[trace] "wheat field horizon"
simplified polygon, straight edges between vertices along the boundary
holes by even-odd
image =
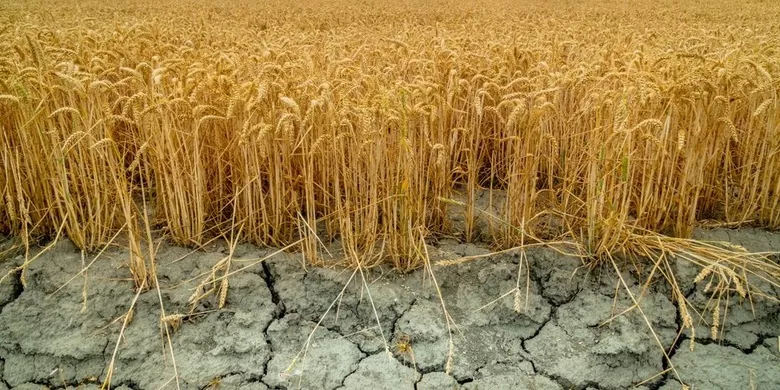
[[[631,303],[626,311],[639,310],[665,360],[663,376],[676,375],[667,339],[657,336],[639,304],[648,290],[677,306],[676,350],[684,333],[693,349],[696,325],[711,329],[712,341],[722,336],[730,299],[750,305],[758,298],[777,303],[780,280],[777,252],[753,252],[737,244],[692,239],[695,228],[710,226],[777,231],[780,223],[780,3],[757,0],[615,2],[606,0],[513,2],[501,0],[303,1],[292,5],[282,1],[124,0],[107,5],[95,0],[58,2],[9,0],[0,6],[0,235],[12,237],[22,257],[0,280],[17,277],[23,290],[30,265],[67,237],[81,253],[86,296],[86,257],[119,246],[135,295],[121,322],[120,339],[131,321],[138,296],[155,290],[159,295],[161,336],[173,359],[172,335],[204,300],[216,298],[215,311],[227,305],[229,284],[244,268],[233,263],[234,251],[241,243],[299,253],[303,265],[352,271],[347,284],[363,282],[386,351],[390,349],[364,271],[384,266],[404,274],[416,270],[432,280],[445,320],[448,376],[457,326],[449,315],[429,252],[438,242],[477,243],[494,251],[436,262],[443,267],[518,252],[516,286],[501,297],[514,297],[512,315],[524,315],[533,284],[526,249],[545,246],[591,270],[602,265],[617,275],[616,290],[626,291]],[[193,289],[190,314],[165,313],[155,252],[164,242],[201,250],[216,240],[225,243],[226,256],[212,263]],[[706,305],[698,312],[683,285],[705,286]],[[696,266],[689,280],[678,280],[678,260]],[[644,280],[640,291],[623,280],[624,269]],[[118,341],[103,383],[110,388]]]
[[[701,16],[679,1],[680,14],[640,10],[677,23],[673,29],[653,25],[636,11],[595,1],[590,8],[535,4],[522,8],[499,2],[439,8],[436,1],[348,7],[340,3],[303,7],[229,5],[186,9],[189,3],[172,1],[142,8],[123,2],[113,8],[92,4],[94,17],[83,20],[64,3],[65,19],[43,11],[22,16],[37,5],[7,4],[1,106],[3,117],[0,231],[26,238],[53,236],[60,230],[82,248],[95,251],[121,229],[140,237],[139,208],[154,210],[151,222],[179,244],[196,245],[240,226],[242,238],[256,244],[283,246],[301,238],[314,248],[312,235],[341,239],[345,246],[401,268],[419,267],[419,242],[444,234],[473,241],[479,192],[492,189],[507,198],[494,217],[489,240],[499,247],[518,245],[521,240],[568,237],[598,255],[629,248],[631,236],[645,231],[686,238],[698,222],[706,220],[780,228],[780,178],[777,38],[770,22],[777,9],[761,10],[752,2],[742,10],[742,25],[716,7]],[[447,215],[464,207],[464,223],[454,228]],[[355,17],[339,16],[342,6]]]

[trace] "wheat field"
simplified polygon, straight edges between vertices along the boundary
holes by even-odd
[[[61,235],[92,252],[119,237],[132,249],[131,270],[139,285],[148,275],[142,242],[154,231],[179,244],[195,246],[228,234],[258,245],[301,248],[315,264],[321,241],[339,240],[348,265],[369,267],[383,263],[405,271],[424,264],[424,245],[442,237],[486,241],[499,248],[556,240],[576,241],[592,256],[641,250],[644,237],[687,237],[702,221],[780,229],[780,51],[780,6],[770,1],[664,1],[648,5],[601,0],[536,2],[409,0],[392,2],[304,1],[292,6],[281,2],[123,1],[104,6],[99,2],[6,1],[0,7],[0,192],[0,233],[20,237],[27,244]],[[491,216],[488,234],[477,234],[478,196],[484,192],[503,200]],[[463,213],[462,223],[452,222],[453,212]]]

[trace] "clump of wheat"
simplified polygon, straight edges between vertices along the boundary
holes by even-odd
[[[636,2],[631,13],[621,5],[595,0],[573,5],[533,0],[520,7],[503,0],[452,3],[439,0],[353,3],[337,0],[306,8],[273,1],[259,5],[195,1],[165,0],[139,7],[123,4],[104,17],[84,21],[84,14],[105,11],[97,0],[87,0],[70,9],[33,1],[12,0],[2,5],[5,27],[0,34],[0,233],[18,236],[28,248],[36,239],[65,235],[83,250],[95,250],[124,232],[130,255],[126,261],[139,292],[156,284],[150,226],[160,227],[174,243],[198,247],[216,237],[230,237],[231,253],[202,278],[189,300],[190,313],[162,315],[160,326],[175,331],[212,294],[219,309],[228,304],[233,250],[239,240],[280,247],[298,246],[312,264],[324,264],[319,252],[324,241],[338,239],[347,255],[339,264],[350,267],[392,266],[403,272],[426,265],[429,239],[449,235],[507,248],[560,239],[574,241],[593,259],[616,253],[665,259],[673,254],[703,267],[694,281],[719,299],[711,309],[710,334],[715,340],[722,330],[720,297],[733,293],[740,299],[752,299],[751,275],[778,285],[780,267],[764,256],[749,256],[744,249],[686,241],[700,219],[780,229],[780,42],[775,38],[780,6],[772,2],[744,3],[737,10],[726,0],[710,0],[706,9],[672,0],[662,0],[664,7]],[[659,261],[670,282],[692,349],[696,335],[693,317],[666,261]],[[522,314],[530,294],[520,289],[520,271],[512,309]],[[445,371],[453,369],[455,346],[450,336]],[[257,15],[271,13],[274,22],[257,23]],[[27,283],[27,263],[15,271]],[[133,320],[133,308],[124,316],[124,327]]]
[[[532,6],[564,12],[531,17],[498,0],[438,8],[438,0],[349,7],[350,20],[378,20],[353,26],[342,17],[342,0],[303,11],[275,3],[280,27],[263,29],[251,20],[254,8],[209,17],[232,19],[228,30],[217,19],[209,26],[191,23],[203,10],[175,0],[165,0],[164,6],[118,11],[113,19],[81,23],[83,13],[65,9],[53,20],[40,3],[15,3],[11,15],[38,14],[33,23],[14,18],[0,41],[5,56],[0,66],[0,152],[0,231],[31,239],[51,235],[60,229],[80,247],[89,250],[104,244],[118,231],[126,230],[133,247],[130,263],[137,285],[149,285],[151,272],[138,243],[139,195],[154,209],[153,220],[177,243],[197,246],[242,224],[243,239],[262,245],[283,246],[304,238],[309,251],[316,251],[316,240],[339,237],[353,267],[361,257],[371,266],[385,262],[405,271],[420,266],[423,241],[439,235],[458,235],[465,240],[486,239],[502,247],[563,236],[580,241],[594,256],[630,249],[635,232],[651,232],[686,237],[701,218],[780,228],[780,131],[777,99],[780,59],[773,33],[774,5],[743,7],[751,29],[735,31],[725,1],[714,1],[705,23],[693,8],[674,2],[674,15],[638,6],[675,27],[658,30],[651,17],[627,14],[605,3],[595,16],[541,2]],[[505,195],[484,229],[484,213],[477,204],[484,188]],[[186,22],[166,25],[166,43],[155,41],[161,21],[185,16]],[[452,222],[452,197],[463,198],[463,223]],[[732,279],[733,287],[744,296],[741,278]],[[218,288],[219,302],[226,300],[227,285]],[[312,26],[330,26],[330,33],[311,31]],[[556,230],[542,219],[559,218]],[[558,40],[560,30],[567,32],[567,42]],[[427,15],[436,10],[436,27]],[[133,29],[117,28],[132,20]],[[79,8],[88,13],[96,3]],[[466,21],[462,13],[476,10]]]

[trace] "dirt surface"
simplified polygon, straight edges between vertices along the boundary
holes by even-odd
[[[274,253],[243,244],[236,250],[232,269],[249,268],[230,277],[225,308],[217,310],[215,297],[204,298],[192,314],[187,303],[196,286],[227,253],[225,248],[192,253],[187,249],[163,244],[158,251],[160,294],[155,289],[139,294],[130,324],[120,339],[120,327],[135,296],[126,266],[127,252],[109,249],[83,275],[78,272],[93,260],[67,242],[60,242],[28,267],[25,286],[16,272],[0,284],[0,389],[97,388],[116,349],[112,388],[124,389],[176,388],[176,377],[181,388],[260,389],[621,389],[639,385],[647,389],[680,389],[680,385],[669,371],[657,341],[668,347],[679,376],[695,389],[780,388],[779,352],[780,306],[763,300],[748,301],[730,300],[722,338],[711,340],[706,323],[697,328],[696,348],[689,350],[688,331],[677,337],[682,322],[665,283],[654,283],[641,300],[641,308],[655,331],[651,332],[637,309],[618,316],[633,303],[610,268],[587,271],[579,258],[566,256],[549,249],[528,250],[529,266],[521,271],[520,311],[516,312],[514,294],[520,261],[518,252],[495,255],[458,265],[432,267],[452,321],[447,320],[433,282],[422,269],[403,276],[381,268],[366,272],[302,267],[300,254],[277,253],[258,265],[255,260]],[[780,236],[765,231],[697,231],[700,239],[726,240],[754,251],[780,251]],[[680,261],[675,269],[690,302],[701,309],[709,300],[702,287],[692,283],[698,269]],[[486,247],[444,242],[428,249],[434,259],[449,259],[489,252]],[[160,327],[161,301],[166,315],[185,314],[181,325],[171,336],[175,365]],[[642,284],[627,272],[621,275],[637,297]],[[22,261],[21,255],[0,262],[2,275]],[[449,338],[448,322],[452,331],[453,356],[448,365]]]

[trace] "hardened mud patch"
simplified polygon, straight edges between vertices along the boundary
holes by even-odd
[[[126,266],[127,252],[110,249],[83,274],[78,274],[93,257],[84,256],[68,242],[59,243],[29,266],[26,287],[15,291],[0,312],[0,389],[92,388],[106,377],[106,368],[119,341],[111,388],[142,389],[173,385],[177,375],[182,389],[350,388],[411,389],[467,388],[618,389],[636,385],[668,368],[655,337],[667,348],[673,343],[681,322],[665,283],[654,283],[643,295],[640,306],[655,330],[654,337],[637,309],[615,317],[633,304],[610,268],[584,269],[581,260],[546,249],[529,249],[527,264],[515,253],[494,255],[462,264],[432,267],[452,321],[449,334],[442,306],[429,274],[421,270],[405,275],[378,269],[358,273],[348,270],[313,268],[304,271],[297,256],[280,253],[231,276],[225,307],[219,310],[215,296],[205,297],[192,312],[188,302],[198,284],[226,254],[219,251],[190,253],[188,249],[163,244],[157,254],[160,297],[154,288],[139,295],[131,321],[120,340],[121,321],[135,296]],[[697,343],[691,352],[687,330],[672,349],[671,360],[684,382],[700,388],[769,388],[780,381],[775,373],[778,362],[778,306],[765,300],[730,300],[723,332],[713,341],[706,323],[697,324]],[[443,242],[429,250],[436,260],[489,253],[478,245]],[[160,298],[168,315],[184,314],[179,328],[171,334],[176,371],[161,330]],[[235,270],[273,252],[242,245],[232,262]],[[700,310],[708,303],[702,287],[690,283],[683,291],[692,306]],[[666,373],[644,383],[649,389],[679,388],[674,375]],[[678,260],[672,265],[680,281],[691,280],[699,271]],[[644,282],[626,272],[621,275],[634,296],[639,296]],[[521,271],[521,297],[515,299],[516,278],[521,262],[527,270]],[[780,247],[774,240],[766,248]]]

